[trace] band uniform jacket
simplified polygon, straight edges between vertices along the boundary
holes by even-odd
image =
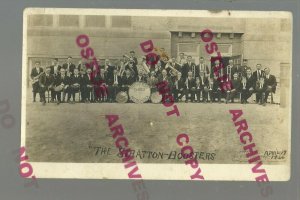
[[[196,71],[196,67],[195,63],[191,62],[188,62],[184,64],[182,68],[182,76],[183,78],[187,78],[189,70],[190,71],[194,72],[193,73],[193,77],[195,77],[197,72]]]
[[[199,78],[200,71],[203,71],[205,75],[210,74],[210,71],[208,65],[207,65],[204,63],[200,64],[199,63],[196,67],[196,73],[198,76]]]
[[[71,84],[70,83],[70,77],[69,77],[65,75],[64,77],[60,75],[55,79],[54,84],[54,86],[58,86],[62,84],[67,85]]]
[[[176,89],[180,90],[181,89],[185,89],[186,88],[185,81],[182,76],[178,81],[177,77],[175,80],[174,78],[173,84],[173,88]]]
[[[259,74],[257,69],[256,71],[254,71],[252,76],[254,77],[255,81],[258,81],[260,77],[265,77],[265,72],[262,70],[261,69]]]
[[[153,77],[150,76],[147,81],[147,83],[150,87],[151,88],[156,88],[156,84],[158,83],[158,79],[157,78],[152,76]]]
[[[232,84],[232,88],[230,89],[235,89],[236,91],[240,91],[241,87],[241,82],[239,78],[235,79],[233,79],[231,80]]]
[[[255,90],[258,92],[262,91],[266,91],[267,87],[266,82],[265,84],[265,80],[264,82],[261,86],[260,81],[258,81],[256,82],[256,86]]]
[[[82,80],[81,81],[81,77],[78,73],[77,78],[76,75],[72,75],[70,78],[70,84],[75,84],[76,83],[81,84]]]
[[[55,70],[53,69],[55,69],[55,65],[51,65],[50,68],[50,74],[52,74],[52,76],[55,72]],[[60,73],[59,72],[61,68],[61,66],[59,65],[56,66],[57,67],[57,71],[56,75]]]
[[[73,74],[74,70],[76,66],[72,63],[64,63],[62,67],[66,70],[67,70]]]
[[[272,92],[274,93],[276,92],[276,88],[277,84],[276,78],[273,74],[272,76],[270,73],[268,78],[266,74],[265,79],[265,83],[267,86],[271,86],[272,88]]]
[[[233,76],[236,72],[237,73],[239,78],[240,77],[242,76],[242,70],[240,65],[234,65],[231,69],[231,77],[233,80]]]
[[[39,73],[36,68],[35,66],[31,71],[31,76],[30,74],[31,78],[32,79],[33,79],[37,76],[43,72],[43,68],[39,67]]]
[[[54,76],[51,74],[46,75],[48,74],[46,74],[44,74],[40,76],[39,79],[39,84],[40,86],[44,85],[43,86],[48,88],[50,86],[54,84]]]
[[[194,78],[189,79],[188,77],[186,80],[186,88],[189,89],[194,88],[192,87],[196,88],[196,82]]]
[[[204,77],[200,76],[199,75],[200,88],[199,89],[201,89],[201,90],[206,86],[207,87],[209,83],[209,81],[207,77],[203,76]],[[196,87],[197,89],[198,89],[198,87]]]
[[[252,87],[254,90],[256,86],[256,81],[254,77],[253,76],[252,74],[250,77],[246,77],[246,87],[248,90]]]
[[[129,86],[133,84],[134,80],[135,79],[131,76],[127,77],[125,73],[122,77],[122,85],[125,86]]]

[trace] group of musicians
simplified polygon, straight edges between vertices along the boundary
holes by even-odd
[[[128,93],[129,87],[135,82],[142,82],[147,83],[150,88],[152,93],[157,92],[156,85],[158,82],[167,81],[176,102],[181,101],[185,95],[185,102],[221,102],[221,98],[225,98],[225,103],[233,102],[237,94],[241,93],[241,103],[246,104],[253,93],[256,93],[256,102],[261,105],[265,104],[270,93],[275,93],[277,84],[275,76],[270,74],[270,70],[268,67],[263,69],[261,64],[257,64],[254,72],[247,65],[247,60],[243,60],[243,65],[234,65],[233,60],[229,59],[229,63],[226,67],[221,67],[220,60],[215,60],[210,68],[207,64],[206,65],[203,57],[200,57],[198,66],[192,60],[192,56],[185,56],[182,52],[177,59],[175,58],[170,58],[164,53],[159,55],[159,59],[154,63],[144,56],[139,63],[134,51],[130,51],[130,56],[124,55],[117,65],[113,66],[108,59],[105,60],[104,65],[92,64],[83,59],[78,66],[72,63],[72,57],[68,57],[67,62],[60,66],[57,58],[52,59],[54,64],[43,69],[40,61],[36,61],[34,67],[31,72],[31,77],[33,89],[33,101],[36,102],[36,94],[40,93],[40,100],[44,106],[46,102],[45,91],[51,92],[51,102],[56,102],[59,104],[66,101],[70,103],[75,103],[75,94],[80,92],[81,102],[115,102],[117,93],[121,91]],[[225,81],[231,81],[231,87],[223,88],[221,83]],[[227,77],[225,80],[219,77]]]

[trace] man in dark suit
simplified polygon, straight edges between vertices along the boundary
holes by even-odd
[[[264,79],[265,75],[265,74],[263,70],[262,71],[262,67],[261,64],[257,64],[256,67],[257,70],[253,72],[253,78],[255,82],[258,82],[262,76]],[[256,102],[258,103],[260,97],[259,96],[258,94],[256,97]]]
[[[58,60],[59,59],[55,58],[53,59],[53,63],[50,67],[51,71],[50,70],[50,74],[57,76],[58,75],[61,68],[61,67],[58,62]]]
[[[233,67],[233,60],[231,59],[229,59],[229,63],[225,68],[225,73],[227,76],[227,80],[229,80],[233,79],[233,75],[237,72],[234,72]]]
[[[188,55],[190,56],[187,56],[187,63],[184,64],[182,68],[182,72],[181,70],[183,78],[186,79],[188,75],[188,72],[192,72],[192,76],[195,80],[196,74],[196,67],[195,63],[192,62],[192,56]]]
[[[133,84],[134,83],[134,79],[132,75],[130,70],[128,68],[123,75],[121,83],[122,83],[122,90],[128,93],[129,86]]]
[[[257,64],[256,67],[257,70],[253,72],[253,76],[255,80],[255,81],[259,81],[260,79],[260,77],[265,77],[265,73],[262,69],[262,65],[261,64]]]
[[[200,76],[196,77],[196,91],[197,101],[200,102],[200,95],[202,92],[202,102],[206,103],[208,99],[208,90],[207,85],[208,87],[209,82],[208,78],[203,71],[200,71],[199,75]]]
[[[138,73],[137,78],[136,76],[135,81],[139,82],[143,82],[146,83],[147,82],[147,78],[144,74],[142,70],[139,70]]]
[[[199,63],[196,68],[196,74],[199,78],[200,71],[204,72],[205,77],[209,77],[210,73],[210,70],[207,64],[204,63],[204,59],[205,58],[201,57],[200,56]]]
[[[209,94],[211,102],[215,102],[216,97],[217,98],[219,103],[221,103],[221,93],[220,80],[219,80],[217,75],[214,75],[214,78],[210,78],[209,83],[208,90],[209,88]]]
[[[175,77],[172,85],[173,87],[172,86],[172,91],[174,98],[175,102],[178,102],[185,94],[185,87],[186,87],[184,79],[183,80],[181,72],[178,72],[177,75],[177,77]],[[180,94],[178,97],[179,92]]]
[[[76,68],[75,64],[72,63],[72,57],[70,56],[67,58],[67,62],[62,65],[64,66],[62,66],[64,69],[72,74],[73,74],[75,68]]]
[[[259,80],[256,82],[256,86],[255,90],[256,92],[256,96],[258,100],[257,101],[258,104],[261,105],[265,106],[266,105],[265,102],[265,94],[267,87],[266,83],[265,85],[265,81],[264,77],[261,76]]]
[[[130,51],[130,60],[131,60],[135,63],[133,63],[136,67],[138,63],[138,61],[135,55],[135,53],[132,49],[132,51]]]
[[[238,75],[236,72],[233,76],[233,79],[231,80],[232,86],[232,88],[227,90],[226,93],[227,93],[226,100],[226,105],[230,99],[232,104],[233,102],[234,104],[234,98],[236,95],[240,90],[241,83],[239,78],[238,80]]]
[[[248,67],[248,61],[249,60],[245,59],[244,58],[242,66],[240,68],[241,73],[240,78],[242,76],[246,76],[247,69],[251,68],[250,69],[252,68]]]
[[[54,79],[53,75],[50,73],[51,69],[50,67],[46,67],[45,73],[43,74],[39,77],[39,81],[40,95],[43,102],[43,106],[46,103],[45,92],[50,90],[51,92],[51,97],[53,92],[54,93],[53,89]],[[54,97],[54,94],[53,95]]]
[[[36,102],[36,94],[39,93],[39,78],[41,75],[42,72],[43,74],[43,69],[40,67],[41,63],[40,61],[35,61],[35,66],[31,71],[30,77],[31,77],[32,84],[33,90],[32,89],[33,93],[33,102]],[[42,102],[42,98],[40,95],[40,102]]]
[[[193,73],[194,72],[190,71],[188,72],[188,76],[185,82],[186,86],[185,93],[186,100],[185,101],[187,104],[188,100],[188,96],[190,93],[191,97],[191,102],[194,102],[195,99],[196,85],[195,79],[193,77]]]
[[[232,65],[231,71],[232,77],[231,75],[231,80],[233,78],[233,74],[237,73],[238,74],[238,78],[240,78],[241,80],[242,76],[242,70],[240,65],[238,64],[234,65]]]
[[[212,79],[215,75],[219,78],[223,77],[224,73],[224,66],[222,62],[221,64],[219,59],[216,59],[212,67],[211,66],[211,71],[210,76]]]
[[[264,73],[265,71],[265,83],[267,87],[266,89],[265,96],[265,102],[267,102],[268,97],[270,93],[274,93],[276,92],[276,88],[277,84],[276,78],[275,76],[270,74],[270,70],[269,68],[265,68]],[[271,99],[271,103],[273,103],[273,99]]]
[[[57,104],[61,104],[60,103],[65,101],[65,95],[69,93],[70,89],[69,84],[70,86],[70,79],[67,75],[66,77],[66,72],[64,68],[61,68],[60,73],[60,75],[56,78],[54,82],[54,86],[56,91],[56,96],[58,101]],[[61,92],[63,92],[63,99],[61,102]]]
[[[79,92],[80,92],[80,85],[82,82],[81,77],[79,73],[79,71],[76,67],[74,70],[74,75],[71,76],[70,81],[70,91],[68,95],[68,99],[70,95],[71,97],[72,95],[73,102],[74,104],[75,100],[75,94]]]
[[[117,93],[119,92],[122,84],[122,79],[119,75],[117,70],[116,68],[113,72],[113,76],[108,78],[107,82],[108,86],[108,98],[110,102],[115,102]]]

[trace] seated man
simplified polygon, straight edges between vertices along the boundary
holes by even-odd
[[[217,75],[214,75],[214,78],[210,78],[209,81],[208,90],[209,90],[208,92],[210,99],[211,102],[215,102],[216,97],[217,98],[219,103],[221,103],[221,93],[220,80],[219,80]]]
[[[52,74],[50,73],[51,71],[50,65],[49,67],[46,67],[46,69],[45,74],[42,74],[39,78],[39,86],[41,99],[43,103],[44,106],[46,102],[45,97],[45,92],[51,90],[51,97],[54,92],[53,90],[54,78]]]
[[[177,76],[174,80],[172,86],[173,84],[172,91],[174,98],[175,102],[177,102],[184,96],[185,92],[185,87],[186,87],[183,77],[182,79],[182,74],[183,73],[179,72],[178,71]],[[179,92],[180,94],[178,97]]]
[[[134,79],[132,75],[130,70],[128,68],[125,72],[125,73],[122,77],[122,82],[121,80],[122,86],[122,91],[124,91],[128,93],[129,86],[133,84],[134,80]]]
[[[268,102],[267,101],[269,94],[270,93],[275,93],[276,91],[277,82],[275,76],[270,74],[270,70],[269,68],[265,68],[265,83],[267,87],[265,94],[265,98],[264,102]],[[271,103],[273,103],[273,99],[271,97]]]
[[[82,81],[81,80],[81,75],[80,77],[78,68],[75,68],[74,71],[74,75],[71,76],[70,81],[70,91],[69,96],[73,95],[72,96],[73,100],[73,104],[75,101],[75,93],[81,92],[80,91],[80,85]]]
[[[234,98],[236,95],[240,90],[241,83],[239,78],[238,80],[238,75],[236,72],[233,76],[233,79],[231,80],[232,86],[231,88],[226,90],[226,105],[228,102],[230,98],[232,104],[234,102]]]
[[[110,79],[106,82],[108,82],[108,98],[109,102],[115,102],[117,93],[118,93],[121,87],[122,83],[121,81],[122,81],[121,77],[119,75],[117,70],[115,69],[114,68],[113,75],[111,78],[113,78],[112,80]]]
[[[150,73],[150,77],[148,78],[147,83],[150,87],[151,93],[152,93],[156,91],[157,91],[156,86],[156,85],[158,82],[158,80],[155,76],[155,71],[151,71]]]
[[[63,68],[61,68],[59,77],[56,78],[54,84],[54,89],[56,93],[57,99],[58,100],[57,104],[61,104],[60,103],[65,101],[65,96],[67,92],[68,94],[70,89],[69,87],[70,81],[69,77],[66,76],[66,70]],[[61,92],[63,92],[63,99],[61,102]]]
[[[258,100],[257,102],[260,106],[261,105],[265,106],[265,93],[267,89],[267,85],[265,83],[264,77],[260,77],[259,80],[260,81],[257,81],[255,90],[256,92],[256,96]]]
[[[196,85],[195,79],[193,77],[193,72],[189,71],[188,73],[188,77],[187,77],[186,81],[185,85],[186,83],[185,95],[186,99],[185,101],[187,104],[188,100],[188,96],[190,93],[191,98],[191,102],[194,102],[195,99]]]
[[[108,96],[110,92],[108,91],[109,85],[112,85],[113,83],[113,79],[111,76],[109,79],[108,72],[107,74],[104,70],[100,70],[97,74],[94,81],[94,101],[99,102],[105,102],[109,100],[108,97]]]
[[[204,91],[204,87],[208,85],[208,78],[205,76],[204,71],[200,71],[198,77],[196,77],[196,91],[197,101],[200,102],[200,95],[202,92],[202,100],[203,102],[207,102],[207,92],[209,91],[205,90]],[[198,82],[197,80],[198,78]]]
[[[138,70],[138,74],[136,78],[137,83],[138,82],[142,82],[146,83],[147,81],[147,79],[145,75],[144,74],[143,70]]]

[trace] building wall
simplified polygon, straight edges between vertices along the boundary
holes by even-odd
[[[265,67],[270,67],[273,73],[278,77],[280,72],[280,62],[288,63],[291,53],[289,46],[291,41],[290,34],[290,22],[284,19],[233,19],[211,18],[145,17],[135,16],[131,17],[125,16],[93,16],[73,15],[69,16],[65,15],[37,15],[35,16],[29,16],[28,25],[28,57],[35,58],[43,57],[46,58],[54,57],[65,58],[70,55],[78,59],[80,58],[80,51],[75,42],[76,37],[80,34],[87,34],[90,38],[90,46],[94,49],[96,57],[99,59],[109,58],[114,59],[120,58],[124,53],[128,53],[131,50],[135,50],[138,56],[144,55],[139,45],[143,41],[152,39],[155,47],[161,47],[165,48],[167,52],[173,56],[178,55],[176,43],[187,42],[193,42],[200,44],[199,53],[209,61],[209,57],[204,51],[204,44],[200,43],[199,32],[207,28],[212,30],[215,34],[213,40],[219,44],[232,44],[232,55],[240,55],[249,60],[249,66],[254,69],[256,64],[260,63]],[[178,38],[178,32],[183,32],[183,38]],[[230,33],[235,33],[233,39],[228,38]],[[194,39],[189,35],[192,33],[196,33]],[[216,37],[216,33],[221,33],[221,38]]]

